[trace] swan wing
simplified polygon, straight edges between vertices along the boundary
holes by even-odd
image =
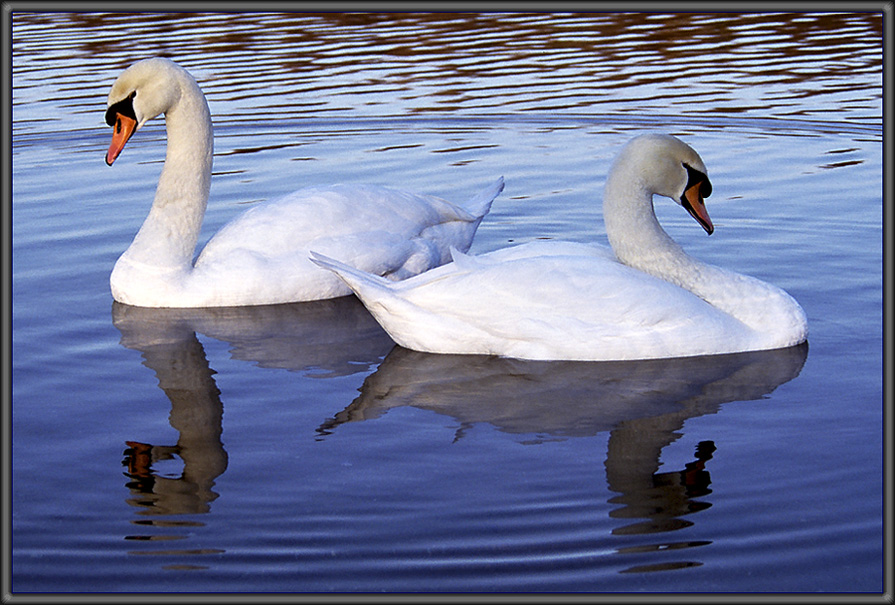
[[[192,288],[210,293],[216,288],[243,293],[242,298],[269,303],[328,298],[350,294],[350,290],[335,276],[310,262],[309,254],[312,249],[343,260],[362,270],[394,279],[404,279],[449,261],[451,248],[468,250],[481,219],[490,211],[491,203],[504,187],[502,178],[460,206],[439,198],[374,186],[348,185],[303,189],[272,202],[257,205],[227,224],[208,242],[196,261]],[[222,297],[241,298],[238,294],[223,293]]]
[[[400,280],[450,260],[451,247],[467,251],[480,222],[503,187],[502,177],[461,205],[433,197],[373,186],[336,185],[331,187],[307,188],[268,203],[256,204],[212,236],[197,258],[193,259],[208,201],[212,173],[213,132],[209,106],[197,82],[185,69],[168,59],[157,57],[137,62],[122,73],[113,84],[107,100],[106,123],[115,130],[105,161],[111,165],[132,135],[149,120],[164,114],[168,138],[166,156],[151,210],[130,246],[116,262],[109,280],[114,299],[127,304],[154,307],[190,307],[258,305],[330,298],[351,292],[336,276],[319,268],[307,259],[312,247],[351,261],[367,270]]]
[[[683,289],[630,268],[608,257],[595,247],[574,245],[580,254],[562,254],[562,246],[525,245],[478,257],[459,257],[452,263],[400,283],[392,283],[330,259],[315,256],[315,261],[337,273],[350,286],[397,343],[408,348],[439,353],[492,354],[531,359],[635,359],[703,354],[724,339],[744,337],[748,331],[742,324]]]

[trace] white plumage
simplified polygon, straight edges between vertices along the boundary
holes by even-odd
[[[340,185],[302,189],[278,200],[256,205],[216,232],[193,263],[194,254],[208,199],[212,164],[213,135],[209,109],[199,86],[187,71],[167,59],[152,58],[134,64],[120,75],[110,91],[106,119],[115,128],[106,161],[112,164],[132,134],[151,118],[164,113],[168,139],[167,154],[152,207],[134,241],[117,262],[109,279],[114,299],[125,304],[150,307],[204,307],[257,305],[325,299],[351,294],[349,290],[335,275],[316,266],[308,258],[311,249],[340,258],[363,270],[397,280],[412,276],[449,261],[451,247],[468,250],[480,222],[503,187],[502,178],[461,206],[436,197],[367,185]]]
[[[644,135],[629,142],[611,167],[604,194],[604,219],[612,249],[568,242],[540,241],[472,257],[455,250],[453,262],[402,282],[391,283],[317,250],[314,261],[336,273],[347,283],[396,342],[406,348],[435,353],[489,354],[528,359],[613,360],[680,357],[782,348],[803,342],[807,336],[807,318],[798,303],[783,290],[753,278],[703,263],[687,255],[658,224],[652,205],[653,194],[668,196],[685,207],[710,234],[714,230],[702,201],[711,191],[706,169],[696,152],[677,138],[665,135]]]

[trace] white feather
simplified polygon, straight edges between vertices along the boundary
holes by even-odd
[[[803,342],[807,336],[807,321],[803,310],[787,293],[767,283],[700,262],[686,254],[659,226],[651,202],[655,192],[679,201],[688,185],[688,166],[707,178],[705,167],[696,152],[675,137],[650,135],[636,138],[626,146],[611,169],[604,198],[604,215],[613,249],[566,242],[540,241],[472,257],[455,252],[453,262],[397,284],[371,276],[345,263],[314,255],[314,261],[342,277],[397,343],[411,349],[436,353],[488,354],[530,359],[611,360],[679,357],[782,348]]]
[[[212,237],[193,263],[195,249],[207,203],[211,175],[213,138],[211,121],[205,97],[190,74],[169,60],[157,58],[137,62],[118,77],[109,95],[109,107],[130,100],[138,125],[164,112],[168,137],[168,150],[152,208],[134,241],[117,262],[110,278],[113,297],[121,303],[149,307],[202,307],[255,305],[326,299],[350,294],[350,290],[333,274],[318,267],[308,259],[311,248],[342,259],[362,269],[397,280],[412,276],[449,261],[451,247],[468,250],[479,224],[504,186],[502,177],[461,206],[436,197],[365,185],[340,185],[302,189],[280,199],[257,205],[231,221]],[[109,163],[118,154],[109,153]]]

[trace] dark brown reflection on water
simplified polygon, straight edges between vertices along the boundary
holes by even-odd
[[[882,91],[882,13],[639,13],[344,13],[113,13],[16,13],[13,17],[14,73],[29,73],[14,59],[64,48],[85,59],[85,68],[104,67],[108,78],[138,58],[158,54],[173,57],[190,69],[208,72],[202,82],[211,99],[290,116],[351,110],[387,115],[426,112],[591,110],[634,113],[659,110],[689,113],[761,111],[765,115],[800,115],[818,111],[817,102],[806,106],[799,100],[818,95],[831,99],[819,111],[853,111],[879,118]],[[235,106],[215,115],[222,120],[239,120],[242,113]]]

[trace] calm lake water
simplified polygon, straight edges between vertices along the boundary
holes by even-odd
[[[12,13],[12,184],[11,589],[14,594],[69,592],[828,592],[881,593],[884,589],[882,197],[882,13],[758,14],[125,14]],[[112,304],[108,274],[147,214],[164,156],[164,122],[156,119],[133,138],[113,168],[102,161],[112,133],[103,121],[108,90],[122,68],[157,53],[175,59],[198,77],[215,119],[215,173],[202,241],[245,207],[307,185],[348,181],[391,185],[461,201],[503,174],[508,185],[479,229],[472,254],[544,237],[605,243],[600,201],[608,164],[627,139],[644,132],[676,133],[700,152],[715,185],[707,206],[717,229],[711,238],[678,206],[657,198],[657,213],[671,235],[696,257],[778,284],[799,300],[810,318],[809,344],[784,351],[635,363],[534,363],[482,357],[424,355],[397,348],[353,297],[321,303],[206,311],[147,310]]]

